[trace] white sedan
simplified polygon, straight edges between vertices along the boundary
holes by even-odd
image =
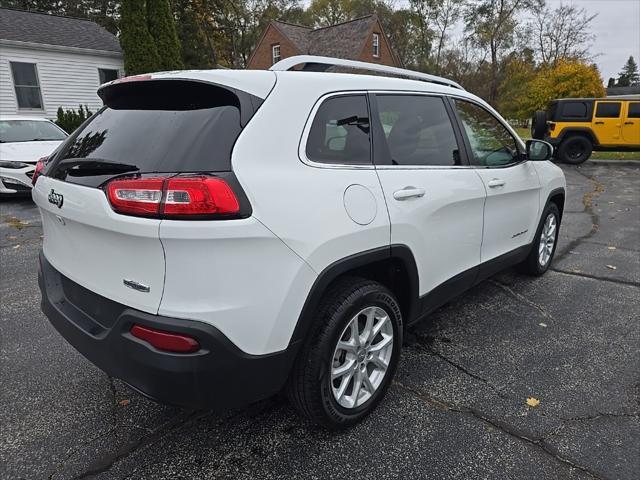
[[[14,117],[0,119],[0,195],[8,194],[29,193],[32,186],[31,182],[37,161],[41,158],[51,154],[68,135],[65,131],[49,120],[43,118]]]

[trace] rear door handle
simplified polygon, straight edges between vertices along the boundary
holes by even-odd
[[[626,125],[632,125],[635,123],[633,122],[629,121],[624,123]]]
[[[604,125],[604,122],[602,121],[598,121],[594,123],[597,125]]]
[[[409,186],[399,190],[395,191],[393,194],[394,199],[401,201],[412,198],[416,198],[423,197],[426,193],[424,189]]]
[[[488,186],[491,188],[495,188],[503,186],[506,184],[506,181],[501,179],[494,178],[488,182]]]

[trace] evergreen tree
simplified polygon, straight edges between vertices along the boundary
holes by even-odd
[[[175,70],[183,68],[183,63],[181,57],[181,52],[180,43],[176,32],[175,23],[168,0],[146,0],[147,14],[147,23],[150,34],[154,39],[157,50],[160,55],[160,61],[159,65],[161,70]]]
[[[181,56],[185,69],[209,69],[214,67],[214,53],[207,37],[203,30],[202,23],[198,17],[198,13],[192,4],[192,0],[178,0],[173,3],[177,19],[178,38],[181,46]]]
[[[148,29],[145,12],[145,5],[143,1],[139,0],[122,0],[121,9],[120,32],[121,30],[120,42],[124,55],[124,60],[125,70],[128,75],[146,73],[160,70],[160,59],[156,45]]]
[[[640,75],[637,64],[632,56],[630,56],[619,75],[617,86],[627,86],[636,85],[640,84]]]

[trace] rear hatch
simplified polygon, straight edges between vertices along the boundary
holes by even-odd
[[[108,85],[99,92],[105,103],[104,107],[70,137],[47,162],[36,182],[32,195],[42,214],[44,235],[43,251],[46,258],[60,273],[89,290],[123,304],[150,313],[157,313],[162,296],[165,278],[165,256],[159,236],[159,228],[163,218],[197,221],[214,219],[218,216],[249,216],[250,207],[231,171],[231,152],[235,141],[261,102],[260,98],[240,90],[204,82],[181,79],[156,79],[146,76],[134,81],[124,81]],[[237,199],[226,212],[205,200],[220,193]],[[194,205],[194,199],[203,194],[205,199]]]

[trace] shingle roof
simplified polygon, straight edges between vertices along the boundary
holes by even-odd
[[[368,32],[373,24],[377,21],[377,16],[373,14],[346,22],[313,30],[308,27],[277,21],[271,22],[304,54],[318,55],[350,59],[355,59],[359,57]]]
[[[121,52],[118,38],[94,22],[88,20],[37,13],[10,9],[0,8],[0,39],[25,42],[116,52]]]
[[[367,38],[367,34],[372,26],[377,20],[375,14],[350,21],[314,30],[309,35],[308,53],[312,55],[320,55],[348,59],[355,59],[359,58],[363,45]]]
[[[308,42],[308,36],[312,29],[306,26],[296,25],[280,21],[273,21],[274,26],[284,35],[303,53],[307,52]]]

